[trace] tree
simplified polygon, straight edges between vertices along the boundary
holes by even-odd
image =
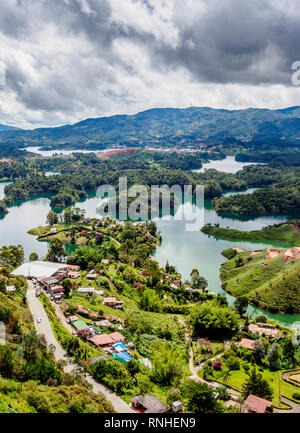
[[[255,340],[253,352],[253,356],[256,363],[256,364],[261,365],[263,360],[265,356],[265,350],[263,346],[260,341],[261,340]]]
[[[213,374],[213,370],[211,366],[206,363],[204,366],[202,372],[203,370],[203,379],[205,380],[209,379],[209,377]]]
[[[200,289],[205,290],[208,284],[207,280],[204,277],[200,276],[199,272],[197,269],[193,269],[190,274],[191,279],[191,283],[192,287],[196,289]]]
[[[203,414],[210,413],[208,414],[218,413],[222,413],[222,408],[220,404],[215,397],[212,389],[206,384],[198,383],[191,380],[184,388],[183,393],[187,401],[186,408],[188,413],[198,413]]]
[[[34,261],[38,261],[39,258],[37,253],[36,252],[32,252],[29,257],[29,261],[31,262]]]
[[[148,226],[149,232],[152,236],[155,236],[157,232],[157,226],[155,222],[151,221]]]
[[[246,296],[241,296],[237,298],[236,299],[234,302],[234,307],[240,315],[241,316],[242,316],[246,313],[248,306],[248,300]]]
[[[287,363],[288,366],[292,366],[293,367],[296,363],[296,348],[294,344],[293,343],[291,338],[286,338],[283,345],[282,349],[282,353],[283,357]]]
[[[0,292],[2,293],[6,293],[6,283],[4,278],[1,278],[0,281]]]
[[[59,219],[58,214],[51,210],[50,210],[48,214],[47,213],[46,221],[49,226],[53,226],[53,225],[57,224]]]
[[[268,381],[263,378],[262,374],[257,373],[255,367],[250,373],[248,377],[242,386],[242,395],[245,400],[251,394],[268,400],[272,400],[273,396],[273,391],[268,382]]]
[[[58,261],[59,262],[67,255],[62,242],[58,239],[52,239],[50,245],[46,258],[48,260],[54,262]]]
[[[280,356],[279,349],[280,351],[280,346],[277,342],[273,343],[267,354],[267,356],[266,358],[269,363],[271,371],[272,370],[279,370],[280,368]]]
[[[64,279],[62,282],[63,290],[64,288],[64,293],[67,298],[69,297],[72,291],[73,287],[72,281],[69,279]]]
[[[165,386],[176,384],[182,376],[184,371],[184,364],[183,355],[182,351],[178,348],[173,348],[170,344],[166,343],[164,344],[160,344],[153,347],[153,369],[151,373],[152,380],[155,382]]]
[[[238,331],[238,322],[239,318],[237,313],[230,307],[220,305],[216,299],[215,301],[207,301],[205,304],[197,305],[191,310],[191,317],[190,321],[193,329],[194,336],[207,336],[211,338],[229,338]]]
[[[21,265],[23,263],[24,259],[24,251],[22,246],[21,245],[17,245],[17,246],[12,245],[10,246],[3,246],[0,250],[0,264],[4,266],[8,266],[10,268],[14,269]]]

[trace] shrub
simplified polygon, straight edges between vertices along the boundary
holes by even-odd
[[[300,392],[296,392],[292,394],[293,399],[298,400],[300,401]]]
[[[227,367],[231,370],[240,370],[240,364],[237,358],[236,358],[232,356],[228,358],[226,362]]]
[[[27,398],[27,401],[29,405],[35,408],[38,413],[49,413],[50,411],[49,403],[46,397],[36,392],[32,392],[34,393],[30,393]]]
[[[222,361],[216,361],[214,362],[213,362],[212,366],[214,370],[221,370],[222,368]]]

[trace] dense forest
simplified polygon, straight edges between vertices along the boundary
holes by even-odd
[[[153,109],[127,116],[122,115],[84,120],[76,124],[53,128],[40,128],[33,130],[0,131],[0,142],[13,147],[21,147],[25,145],[41,145],[58,149],[63,147],[76,148],[102,149],[114,145],[123,145],[131,147],[144,147],[148,145],[178,146],[185,147],[191,144],[200,143],[206,140],[237,140],[245,143],[253,141],[265,147],[292,145],[298,141],[300,126],[300,107],[295,107],[279,110],[256,109],[250,108],[246,110],[234,110],[214,109],[206,107],[192,107],[185,109],[162,108]]]

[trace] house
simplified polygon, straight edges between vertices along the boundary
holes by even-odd
[[[12,292],[16,291],[16,288],[13,284],[12,286],[6,286],[6,291],[8,292]]]
[[[77,290],[78,293],[88,294],[91,295],[95,293],[95,288],[93,287],[79,287]]]
[[[76,279],[80,277],[80,272],[72,271],[67,271],[67,278]]]
[[[279,330],[272,325],[264,324],[251,324],[248,326],[248,330],[253,333],[257,333],[261,335],[264,334],[267,336],[269,336],[275,338],[283,338],[284,336],[279,331]]]
[[[203,338],[201,338],[197,340],[197,348],[199,348],[199,349],[203,346],[207,347],[212,354],[213,352],[213,350],[210,342]]]
[[[110,321],[105,319],[103,320],[101,320],[94,323],[99,327],[104,327],[113,329],[114,327]]]
[[[137,412],[142,413],[167,413],[170,411],[168,407],[158,399],[155,396],[151,395],[144,396],[140,395],[142,396],[137,396],[133,398],[132,397],[131,404],[132,408],[136,410]]]
[[[80,266],[76,265],[67,265],[67,270],[70,271],[79,272],[80,270]]]
[[[182,412],[183,406],[182,402],[178,400],[179,401],[175,401],[172,405],[172,408],[171,409],[173,413],[175,413]]]
[[[115,297],[106,297],[105,299],[104,297],[103,304],[105,305],[113,308],[114,307],[117,300],[117,298]]]
[[[109,259],[102,259],[101,262],[101,264],[106,265],[108,265],[110,261]]]
[[[103,297],[106,296],[105,291],[103,290],[97,290],[94,292],[98,295]]]
[[[122,343],[117,343],[113,345],[113,349],[118,353],[120,353],[128,350],[128,348]]]
[[[126,364],[133,359],[132,356],[125,351],[115,354],[113,352],[112,357]]]
[[[244,406],[247,412],[254,413],[265,413],[272,412],[272,402],[256,396],[254,395],[249,395],[245,402],[244,401]]]
[[[93,280],[93,281],[97,280],[98,276],[95,272],[94,270],[92,271],[91,271],[87,274],[86,278],[88,279],[86,280]]]
[[[62,263],[58,263],[43,261],[35,261],[31,262],[24,263],[16,269],[11,273],[14,276],[33,277],[41,279],[52,277],[56,275],[61,271],[65,271],[69,269],[69,265]]]
[[[124,302],[122,301],[118,301],[116,297],[106,297],[105,299],[104,297],[103,303],[104,305],[112,308],[117,309],[123,310],[124,308]]]
[[[239,346],[240,347],[250,350],[254,350],[255,341],[254,340],[246,339],[248,338],[244,338],[240,341]]]
[[[121,333],[117,332],[112,332],[114,333],[110,334],[114,341],[114,342],[123,343],[125,342],[125,338]]]
[[[39,279],[39,281],[41,285],[45,290],[49,290],[51,287],[52,286],[58,285],[62,280],[64,278],[61,276],[57,276],[55,277],[51,277],[47,278]]]
[[[73,315],[69,317],[69,320],[71,323],[77,321],[78,319],[79,318],[75,315]]]
[[[79,319],[79,320],[72,322],[72,326],[78,331],[87,330],[89,329],[88,325],[82,320]]]
[[[101,335],[96,335],[90,339],[90,343],[91,341],[95,346],[104,348],[112,346],[115,342],[111,336],[112,335],[108,335],[105,334]]]
[[[117,332],[112,332],[114,333],[110,334],[97,335],[90,339],[90,340],[94,345],[104,347],[110,347],[114,345],[116,343],[124,343],[125,341],[125,337],[121,334]]]
[[[55,286],[51,286],[48,290],[48,294],[49,293],[51,297],[55,297],[55,299],[57,299],[63,297],[63,286],[59,285],[53,285]],[[57,296],[58,295],[60,296]]]

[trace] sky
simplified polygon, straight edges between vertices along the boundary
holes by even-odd
[[[154,107],[172,107],[207,106],[215,108],[242,109],[250,107],[277,108],[300,105],[300,86],[292,85],[292,63],[300,60],[300,15],[299,0],[169,0],[1,0],[0,17],[0,123],[29,128],[70,124],[86,118],[107,116],[115,114],[131,114]]]

